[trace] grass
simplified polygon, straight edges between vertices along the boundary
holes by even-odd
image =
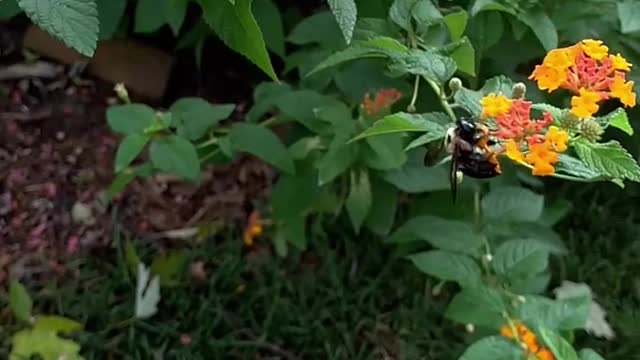
[[[177,287],[162,287],[162,299],[159,313],[146,321],[132,321],[135,284],[122,261],[109,252],[109,256],[90,256],[68,266],[79,274],[60,283],[48,283],[35,295],[38,312],[61,314],[84,322],[86,330],[79,338],[86,359],[429,359],[440,360],[457,359],[467,346],[478,334],[469,334],[462,327],[444,319],[442,314],[451,295],[448,285],[438,297],[429,292],[434,284],[378,240],[362,236],[356,240],[339,230],[333,230],[331,238],[341,241],[316,240],[310,252],[293,254],[285,259],[276,258],[264,245],[249,254],[244,251],[237,234],[224,234],[202,245],[192,245],[189,262],[204,261],[207,265],[207,276],[200,282],[187,273]],[[579,347],[592,347],[611,360],[640,359],[640,241],[637,237],[640,227],[640,212],[634,207],[634,188],[624,192],[606,186],[586,186],[576,195],[574,187],[560,188],[555,194],[572,194],[575,211],[558,226],[572,254],[554,262],[554,286],[563,279],[590,284],[618,336],[612,341],[601,340],[579,331],[576,338]],[[8,342],[4,342],[0,357],[7,357]]]

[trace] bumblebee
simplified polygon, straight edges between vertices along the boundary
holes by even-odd
[[[496,153],[489,148],[496,143],[490,139],[489,128],[484,124],[476,122],[468,118],[462,117],[456,122],[456,126],[448,129],[445,139],[445,145],[447,152],[451,154],[450,177],[451,189],[454,203],[456,198],[457,186],[459,177],[459,173],[474,178],[483,179],[492,178],[501,175],[501,170]]]

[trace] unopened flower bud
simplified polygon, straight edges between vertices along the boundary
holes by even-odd
[[[522,303],[526,303],[526,298],[522,295],[518,295],[517,298],[518,301]]]
[[[432,292],[431,290],[432,295],[436,297],[440,295],[444,282],[440,282],[440,283],[433,287]]]
[[[416,108],[414,104],[409,104],[407,107],[407,112],[410,113],[414,113],[416,112]]]
[[[454,78],[451,78],[448,84],[449,87],[452,92],[454,93],[461,89],[462,87],[462,83],[460,79],[456,77],[452,77]]]
[[[124,84],[125,83],[119,83],[115,85],[114,90],[120,100],[126,103],[130,103],[130,100],[128,92]]]
[[[579,118],[569,111],[565,111],[562,117],[559,119],[560,125],[563,129],[570,130],[576,130],[580,127],[581,122],[580,118]]]
[[[473,333],[475,330],[475,328],[473,324],[467,324],[466,323],[465,328],[468,333]]]
[[[492,263],[493,258],[492,254],[488,253],[486,254],[485,255],[485,260],[490,263],[491,261]]]
[[[515,84],[514,84],[512,88],[512,92],[511,97],[513,99],[522,99],[525,97],[526,91],[526,86],[523,82],[519,82]]]
[[[596,119],[592,118],[588,118],[581,121],[580,130],[583,136],[587,139],[592,142],[597,142],[601,137],[604,131]]]

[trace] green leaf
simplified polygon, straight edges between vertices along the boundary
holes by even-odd
[[[605,360],[604,357],[603,357],[593,350],[588,348],[586,349],[582,349],[579,353],[580,360]]]
[[[253,3],[252,8],[255,18],[261,29],[263,34],[266,47],[273,52],[281,57],[285,57],[285,37],[282,17],[280,11],[275,3],[271,0],[255,0]]]
[[[9,305],[16,319],[23,321],[27,323],[31,322],[31,315],[33,304],[33,302],[25,287],[15,279],[11,279],[9,285]]]
[[[558,161],[555,166],[557,173],[563,173],[585,179],[592,179],[595,181],[601,180],[604,175],[589,167],[581,160],[569,155],[565,154],[559,154]]]
[[[187,259],[186,253],[175,251],[155,257],[150,267],[151,273],[158,276],[161,285],[165,286],[169,286],[178,284],[178,279],[181,273],[184,269]]]
[[[260,125],[243,123],[237,123],[232,127],[229,135],[232,146],[234,150],[249,153],[254,155],[268,163],[290,174],[295,173],[295,167],[287,149],[277,136],[270,130]]]
[[[461,41],[460,45],[450,54],[451,57],[455,62],[459,71],[474,77],[476,76],[475,67],[476,67],[475,60],[475,51],[471,43],[467,37],[464,37]]]
[[[171,0],[139,0],[136,5],[135,18],[135,26],[134,31],[137,33],[151,33],[161,28],[166,22],[166,3]]]
[[[285,174],[281,175],[273,187],[270,196],[270,201],[273,211],[273,216],[280,220],[286,220],[298,216],[306,211],[311,205],[319,192],[318,181],[314,173],[302,173],[298,172],[295,176]]]
[[[613,140],[605,143],[598,143],[576,142],[574,146],[577,153],[581,160],[590,168],[600,173],[617,178],[626,178],[633,181],[640,182],[640,167],[634,158],[616,141]]]
[[[398,192],[395,187],[375,177],[371,177],[372,199],[372,204],[371,209],[365,221],[367,228],[377,235],[384,236],[388,235],[394,223],[398,202]]]
[[[382,173],[382,177],[388,182],[394,185],[402,191],[409,193],[420,193],[444,190],[450,189],[448,166],[440,166],[426,167],[423,163],[424,151],[421,157],[411,155],[403,167],[397,170],[387,171]]]
[[[149,140],[149,137],[145,135],[136,133],[132,133],[123,138],[117,149],[115,160],[115,171],[116,173],[120,172],[130,165],[133,160],[137,157],[144,148]]]
[[[617,6],[618,18],[620,22],[620,26],[622,34],[627,34],[635,32],[640,30],[640,5],[637,1],[633,0],[623,0],[619,2],[618,1]]]
[[[412,16],[416,22],[418,31],[422,34],[428,32],[428,27],[432,25],[437,22],[441,21],[443,17],[439,9],[434,4],[431,0],[418,0],[413,7],[412,12]]]
[[[22,11],[16,0],[0,0],[0,19],[5,20],[11,19],[13,17],[23,12]]]
[[[535,193],[532,191],[521,187],[508,186],[492,189],[482,200],[482,205],[483,215],[489,220],[521,222],[533,222],[539,219],[542,214],[544,206],[544,197]]]
[[[478,287],[465,288],[454,297],[448,306],[444,317],[464,324],[471,324],[495,329],[499,329],[503,322],[502,313],[506,310],[506,306],[499,292],[494,289],[482,286]]]
[[[559,122],[560,120],[569,115],[568,109],[562,109],[552,105],[544,103],[535,103],[537,104],[532,104],[531,108],[538,111],[542,112],[546,112],[550,113],[555,123]]]
[[[161,298],[160,291],[159,276],[154,276],[151,278],[150,270],[147,269],[143,263],[138,263],[137,274],[137,280],[135,306],[135,317],[139,319],[146,319],[151,317],[158,311],[157,306]]]
[[[547,52],[558,47],[558,34],[554,23],[541,7],[535,7],[533,8],[518,14],[518,19],[525,23],[534,33]]]
[[[451,78],[457,69],[455,61],[449,57],[440,54],[432,50],[420,50],[414,49],[408,54],[395,56],[392,58],[393,62],[388,66],[393,74],[399,76],[406,74],[420,75],[441,85]]]
[[[340,28],[336,21],[335,16],[329,11],[322,11],[310,16],[306,17],[295,26],[287,38],[288,41],[296,45],[301,45],[318,44],[327,49],[341,49],[346,45],[344,37]]]
[[[365,162],[369,168],[373,169],[386,171],[387,170],[399,169],[407,160],[407,156],[404,150],[405,143],[403,134],[386,134],[374,137],[370,137],[366,139],[367,146],[365,147],[363,156]]]
[[[469,17],[466,11],[461,10],[454,12],[450,13],[444,16],[444,21],[449,31],[452,40],[455,41],[460,39],[464,33],[467,26],[468,21]]]
[[[435,247],[444,250],[473,255],[477,255],[479,249],[482,245],[482,240],[480,236],[473,231],[473,229],[469,223],[455,220],[450,220],[428,215],[422,215],[410,219],[396,230],[387,241],[393,243],[403,239],[409,234],[415,239],[420,239],[428,242]],[[398,234],[402,234],[401,238]]]
[[[226,0],[200,0],[204,17],[207,22],[226,45],[248,58],[250,60],[274,80],[278,80],[270,60],[263,37],[261,30],[251,12],[251,6],[252,0],[237,0],[235,5]]]
[[[541,327],[538,331],[538,334],[545,344],[552,352],[558,360],[579,360],[578,355],[570,343],[559,334],[545,327]]]
[[[81,346],[73,341],[61,338],[54,332],[42,329],[35,328],[30,330],[23,330],[16,333],[12,339],[12,351],[8,360],[18,360],[29,359],[35,355],[40,355],[43,360],[58,360],[62,359],[69,360],[79,360],[83,359],[79,354]]]
[[[110,39],[116,31],[122,19],[127,4],[127,0],[97,0],[97,8],[100,28],[99,37],[100,40],[106,39]],[[7,0],[3,1],[7,3]],[[2,13],[1,9],[0,13]]]
[[[606,314],[602,307],[594,300],[591,289],[586,283],[575,283],[564,280],[561,285],[553,290],[557,300],[568,303],[582,310],[582,312],[573,317],[563,321],[562,325],[566,328],[572,329],[577,328],[582,328],[592,335],[609,340],[611,340],[615,337],[615,333],[606,319]]]
[[[516,343],[500,336],[491,336],[482,338],[469,346],[459,360],[523,360],[522,349]]]
[[[177,128],[178,135],[185,137],[190,140],[197,140],[201,138],[214,126],[231,115],[235,108],[235,104],[228,104],[214,105],[203,99],[186,97],[178,100],[171,106],[170,110]]]
[[[569,214],[573,207],[572,203],[570,201],[563,199],[556,199],[550,204],[546,204],[541,217],[538,221],[538,223],[544,226],[551,227],[555,225]]]
[[[55,333],[72,333],[81,330],[83,326],[82,324],[73,320],[64,317],[58,316],[37,316],[33,328],[35,329],[54,332]]]
[[[151,160],[154,166],[163,171],[176,174],[188,180],[196,181],[200,174],[200,163],[196,149],[194,145],[183,138],[175,135],[171,135],[166,137],[157,139],[152,141],[149,151]]]
[[[400,112],[385,117],[377,121],[370,127],[350,141],[356,141],[367,137],[402,132],[429,132],[433,131],[437,132],[441,131],[442,127],[438,120],[440,113],[413,114]]]
[[[331,144],[327,153],[321,158],[317,162],[319,186],[320,185],[328,184],[347,170],[357,159],[357,150],[355,146],[351,144],[347,144],[339,138],[335,138]]]
[[[629,121],[627,113],[624,109],[620,108],[615,111],[607,115],[605,119],[608,125],[619,129],[629,135],[633,135],[634,131]]]
[[[141,133],[152,124],[155,118],[155,112],[151,107],[141,104],[123,104],[109,107],[106,114],[108,125],[114,131],[126,135],[136,133]]]
[[[356,24],[357,16],[357,8],[354,0],[328,0],[329,5],[332,12],[333,13],[340,28],[347,44],[350,44]]]
[[[349,194],[346,200],[346,208],[352,223],[354,230],[358,233],[371,208],[372,202],[372,195],[368,171],[352,171],[350,175],[350,181]]]
[[[295,216],[290,218],[279,224],[278,231],[281,235],[285,238],[286,242],[290,243],[295,246],[298,250],[302,251],[306,250],[307,246],[306,225],[306,217],[302,216]]]
[[[413,9],[417,0],[394,0],[394,1],[389,11],[389,16],[393,22],[402,28],[407,31],[412,31],[412,24],[411,22]]]
[[[174,35],[178,35],[183,24],[186,16],[189,0],[165,0],[165,17],[166,21],[170,26],[174,34]]]
[[[531,277],[543,271],[547,268],[549,255],[545,248],[539,244],[535,242],[524,240],[510,240],[503,243],[496,249],[492,263],[493,267],[497,273],[510,278],[515,278],[523,276]]]
[[[60,39],[67,45],[85,56],[92,57],[97,46],[99,27],[97,7],[95,0],[18,0],[19,5],[34,23],[50,34]]]
[[[321,108],[344,105],[333,97],[327,96],[311,90],[299,90],[282,94],[273,100],[282,113],[316,133],[323,133],[330,129],[329,122],[317,118],[317,110]]]
[[[515,310],[515,315],[524,322],[533,326],[545,327],[558,330],[573,330],[579,328],[583,328],[589,315],[590,303],[591,301],[588,295],[568,299],[558,300],[553,300],[545,297],[533,295],[525,296],[525,302],[518,306]]]
[[[467,255],[457,254],[439,250],[433,250],[409,256],[410,259],[419,270],[425,273],[445,281],[454,281],[458,283],[462,286],[474,286],[480,284],[482,275],[481,269],[475,261]]]

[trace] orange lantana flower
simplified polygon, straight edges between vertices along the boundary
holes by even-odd
[[[532,354],[538,360],[555,360],[553,353],[548,349],[540,345],[534,332],[529,329],[526,325],[519,321],[515,321],[514,326],[517,333],[517,337],[524,349],[526,355],[529,359]],[[515,339],[516,337],[510,325],[506,324],[501,327],[501,335],[509,339]]]
[[[616,77],[613,82],[611,86],[611,96],[617,98],[626,106],[632,107],[636,105],[636,95],[633,90],[634,81],[629,81],[625,82],[624,78],[620,77]]]
[[[581,118],[589,117],[598,111],[599,107],[598,103],[601,99],[600,95],[596,92],[590,91],[580,87],[579,96],[573,96],[571,100],[571,106],[572,104],[571,112],[578,117]]]
[[[529,151],[525,158],[526,162],[534,166],[533,167],[532,174],[538,176],[547,176],[555,173],[554,165],[558,160],[558,154],[549,149],[548,143],[542,143],[540,144],[534,144],[529,147]]]
[[[590,57],[595,60],[601,60],[608,56],[608,47],[600,40],[586,39],[581,41],[581,49]]]
[[[632,64],[627,61],[622,55],[618,53],[618,54],[614,55],[610,55],[610,58],[612,62],[614,69],[627,72],[630,71]]]
[[[263,233],[263,229],[260,217],[260,213],[256,210],[253,210],[248,219],[247,225],[244,232],[243,241],[246,246],[253,246],[255,238],[259,236]]]

